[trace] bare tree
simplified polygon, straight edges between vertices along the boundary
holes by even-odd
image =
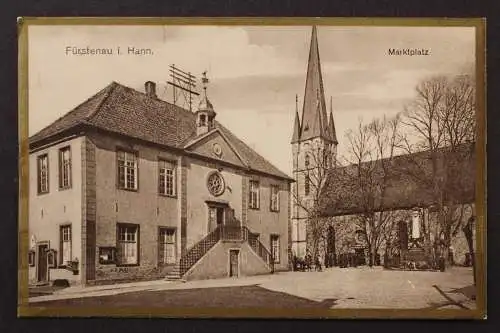
[[[347,133],[349,161],[353,169],[350,175],[355,186],[355,195],[358,207],[361,213],[356,216],[357,223],[364,236],[368,250],[369,262],[370,266],[374,265],[376,256],[380,247],[386,236],[391,234],[392,223],[394,219],[394,211],[386,208],[387,190],[390,184],[392,162],[398,138],[399,115],[391,119],[384,117],[380,119],[376,119],[365,125],[360,119],[357,129]]]
[[[413,164],[408,170],[413,178],[426,188],[430,188],[431,202],[435,205],[437,212],[437,228],[424,227],[424,237],[429,238],[433,228],[434,249],[436,256],[451,245],[451,237],[461,229],[465,207],[463,200],[467,187],[464,181],[471,181],[453,175],[453,171],[460,171],[466,168],[470,168],[470,161],[472,157],[475,134],[475,84],[472,75],[461,75],[451,78],[440,76],[434,77],[426,80],[417,85],[415,99],[405,107],[402,123],[408,131],[401,139],[401,146],[410,157],[409,162]],[[424,151],[428,154],[428,158],[424,158],[416,153]]]

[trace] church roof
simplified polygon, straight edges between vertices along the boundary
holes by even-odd
[[[336,144],[338,144],[338,140],[337,139],[335,125],[333,116],[333,112],[331,111],[330,110],[329,126],[329,131],[331,138],[332,141]]]
[[[291,143],[295,143],[299,142],[300,138],[300,122],[298,110],[296,110],[295,115],[295,117],[293,131]]]
[[[331,140],[331,136],[329,132],[328,120],[327,116],[323,83],[316,26],[313,26],[312,30],[310,48],[303,105],[302,116],[302,121],[300,135],[300,140],[305,140],[317,137],[321,137]]]
[[[359,165],[351,165],[330,170],[323,188],[319,205],[319,211],[322,216],[337,216],[363,213],[368,206],[376,211],[387,210],[410,209],[416,207],[428,207],[436,204],[433,194],[432,169],[432,163],[429,150],[409,155],[394,156],[391,161],[387,159],[381,160],[374,164],[363,163],[361,168],[374,176],[368,178],[372,181],[370,188],[375,190],[360,192],[356,183]],[[444,189],[444,201],[450,203],[474,203],[475,195],[476,156],[473,146],[469,144],[463,144],[453,151],[445,149],[438,152],[439,175],[444,175],[445,182]],[[387,178],[385,196],[380,195],[384,174]],[[383,172],[382,161],[387,167],[387,172]],[[366,200],[373,200],[365,206]]]
[[[196,137],[196,115],[191,112],[180,107],[159,99],[150,97],[146,94],[112,81],[112,83],[37,133],[30,137],[30,148],[34,148],[51,142],[60,135],[87,127],[99,129],[161,145],[179,149],[183,149],[184,145]],[[216,121],[215,126],[230,140],[232,145],[244,159],[248,167],[252,170],[289,180],[293,180],[247,145],[226,128]]]

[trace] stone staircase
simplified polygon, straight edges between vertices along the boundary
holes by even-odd
[[[257,255],[267,264],[272,274],[274,271],[274,265],[272,255],[258,239],[256,234],[252,233],[247,227],[233,226],[229,226],[219,226],[191,248],[181,258],[179,263],[175,265],[174,269],[167,274],[166,279],[169,280],[181,280],[185,273],[204,256],[212,248],[220,241],[247,241],[250,246]]]

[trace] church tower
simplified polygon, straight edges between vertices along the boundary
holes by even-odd
[[[330,99],[330,113],[328,119],[323,83],[316,26],[313,26],[312,31],[301,117],[299,116],[298,97],[296,96],[295,118],[291,143],[293,158],[293,175],[295,182],[292,186],[292,253],[299,257],[305,257],[307,249],[307,221],[309,212],[318,198],[317,194],[325,179],[326,172],[335,163],[338,141],[337,141],[332,109],[332,103]]]

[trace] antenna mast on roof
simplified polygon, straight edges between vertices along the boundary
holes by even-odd
[[[171,81],[167,81],[167,84],[172,86],[173,90],[173,104],[178,105],[182,107],[187,108],[192,111],[193,94],[197,96],[200,94],[195,91],[196,87],[196,77],[189,72],[186,72],[174,66],[174,64],[169,66],[170,68],[169,72],[170,72]],[[178,104],[179,100],[179,97],[182,97],[180,105]]]

